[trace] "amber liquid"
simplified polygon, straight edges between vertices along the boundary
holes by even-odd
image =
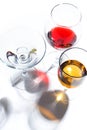
[[[65,62],[61,64],[60,68],[58,70],[58,77],[62,85],[68,87],[66,88],[70,88],[78,86],[81,82],[82,77],[86,75],[86,69],[84,65],[78,61],[74,60],[67,60],[69,61],[65,61]]]

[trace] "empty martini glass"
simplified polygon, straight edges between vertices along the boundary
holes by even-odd
[[[5,34],[0,35],[0,41],[1,45],[0,52],[0,57],[1,61],[9,67],[15,69],[15,72],[19,71],[18,72],[18,73],[13,74],[10,79],[11,79],[11,83],[13,87],[20,88],[17,90],[23,90],[22,93],[22,94],[25,93],[31,94],[28,96],[34,95],[34,94],[42,91],[44,86],[45,89],[45,85],[47,86],[49,84],[40,85],[39,86],[40,82],[44,83],[45,82],[42,77],[42,81],[39,77],[40,81],[38,83],[38,79],[35,80],[36,76],[41,77],[39,76],[45,74],[38,71],[40,70],[36,71],[37,70],[33,67],[38,64],[43,58],[45,54],[46,50],[46,45],[45,41],[42,36],[33,29],[32,29],[28,27],[16,27],[12,29],[11,29],[4,33]],[[42,88],[39,87],[41,86]],[[28,94],[24,94],[26,95]],[[34,99],[33,97],[32,99]]]

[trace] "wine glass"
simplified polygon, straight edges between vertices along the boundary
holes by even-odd
[[[73,90],[74,87],[76,91],[76,96],[77,94],[78,87],[79,89],[81,85],[82,87],[82,84],[85,80],[85,78],[87,74],[87,63],[85,59],[87,58],[85,58],[87,54],[87,50],[84,49],[79,47],[74,47],[70,48],[66,50],[60,55],[59,60],[59,65],[58,74],[58,78],[60,82],[64,87],[65,85],[65,90]]]
[[[34,109],[30,115],[29,122],[30,128],[33,130],[46,130],[44,129],[51,130],[56,129],[59,124],[60,121],[64,118],[67,111],[69,105],[69,101],[68,97],[65,93],[65,92],[60,90],[56,90],[54,91],[47,91],[43,93],[39,99],[36,104],[36,108]]]
[[[42,75],[41,70],[39,73],[39,69],[37,72],[34,68],[34,66],[38,64],[43,58],[45,54],[46,50],[46,44],[44,38],[38,33],[33,29],[29,27],[23,27],[19,26],[21,27],[16,27],[12,29],[11,29],[5,33],[1,35],[0,36],[0,41],[1,45],[0,52],[0,57],[1,61],[7,65],[8,67],[13,68],[19,71],[11,76],[11,82],[13,87],[14,85],[14,88],[20,88],[17,90],[23,90],[22,93],[22,94],[27,92],[29,93],[24,95],[26,95],[30,94],[29,96],[31,97],[30,95],[34,95],[36,91],[40,92],[42,89],[38,89],[38,87],[40,88],[39,83],[37,84],[35,79],[37,75],[40,77],[39,75]],[[44,89],[45,87],[46,89],[48,84],[46,84],[44,82],[42,77],[42,80],[38,81],[44,83]],[[27,88],[30,87],[31,87],[31,89]],[[31,90],[32,88],[32,92]],[[39,95],[38,93],[37,95]],[[34,99],[33,97],[32,99]],[[46,87],[45,86],[46,85]]]
[[[73,47],[69,48],[64,51],[59,55],[58,51],[53,52],[48,54],[49,55],[45,57],[47,58],[44,58],[43,62],[47,64],[47,63],[48,59],[52,58],[51,59],[50,63],[48,63],[48,66],[45,67],[47,70],[44,70],[47,72],[51,79],[51,82],[55,83],[56,88],[54,89],[59,89],[65,91],[68,95],[70,100],[71,100],[78,96],[80,91],[82,87],[81,87],[85,81],[85,80],[87,73],[87,60],[86,62],[85,58],[86,60],[87,50],[84,49],[79,47]],[[55,82],[53,81],[54,79],[53,80],[54,75],[56,80]],[[58,83],[58,88],[57,86]],[[53,54],[54,52],[54,56]],[[48,69],[46,68],[48,67]]]
[[[70,3],[60,3],[56,5],[51,9],[50,16],[50,17],[46,25],[45,30],[45,35],[49,43],[53,48],[58,49],[65,49],[74,45],[77,43],[81,35],[81,25],[82,15],[79,8],[77,6]]]

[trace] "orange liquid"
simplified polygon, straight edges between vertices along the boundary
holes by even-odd
[[[74,60],[69,60],[67,61],[62,64],[61,65],[59,70],[58,71],[58,75],[59,79],[62,84],[63,85],[67,87],[68,88],[76,87],[77,85],[80,81],[83,76],[86,75],[86,69],[84,65],[78,61]]]

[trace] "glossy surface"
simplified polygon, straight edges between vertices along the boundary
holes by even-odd
[[[16,1],[10,0],[1,0],[0,3],[0,34],[1,34],[9,28],[12,28],[13,26],[17,26],[21,25],[34,27],[40,31],[43,35],[44,25],[48,17],[51,7],[57,3],[59,1],[49,0],[36,0],[38,1],[32,0],[14,0]],[[11,112],[6,123],[4,125],[1,130],[31,130],[28,122],[29,116],[34,107],[34,104],[32,104],[20,98],[17,93],[11,85],[9,81],[10,73],[13,73],[12,70],[7,67],[0,62],[0,98],[5,97],[10,101],[11,105]],[[69,108],[65,117],[58,126],[57,130],[87,130],[87,78],[83,85],[81,91],[77,94],[77,98],[75,98],[75,100],[70,101],[70,103]],[[85,0],[72,0],[68,2],[70,2],[75,3],[80,6],[81,9],[84,16],[83,23],[83,34],[78,44],[78,46],[86,48],[87,44],[87,3],[86,5],[87,1]],[[60,89],[61,87],[58,81],[58,80],[57,76],[52,76],[52,74],[49,74],[51,81],[50,86],[53,91],[54,89],[55,88]],[[47,53],[52,51],[53,49],[52,47],[51,49],[47,43]],[[73,93],[75,94],[75,92],[73,89]],[[0,43],[0,45],[2,44],[4,43]]]
[[[52,46],[57,49],[60,48],[65,48],[73,46],[73,44],[74,44],[76,40],[76,36],[74,32],[70,29],[61,27],[56,27],[54,28],[50,30],[52,31],[48,32],[48,36],[51,46]]]

